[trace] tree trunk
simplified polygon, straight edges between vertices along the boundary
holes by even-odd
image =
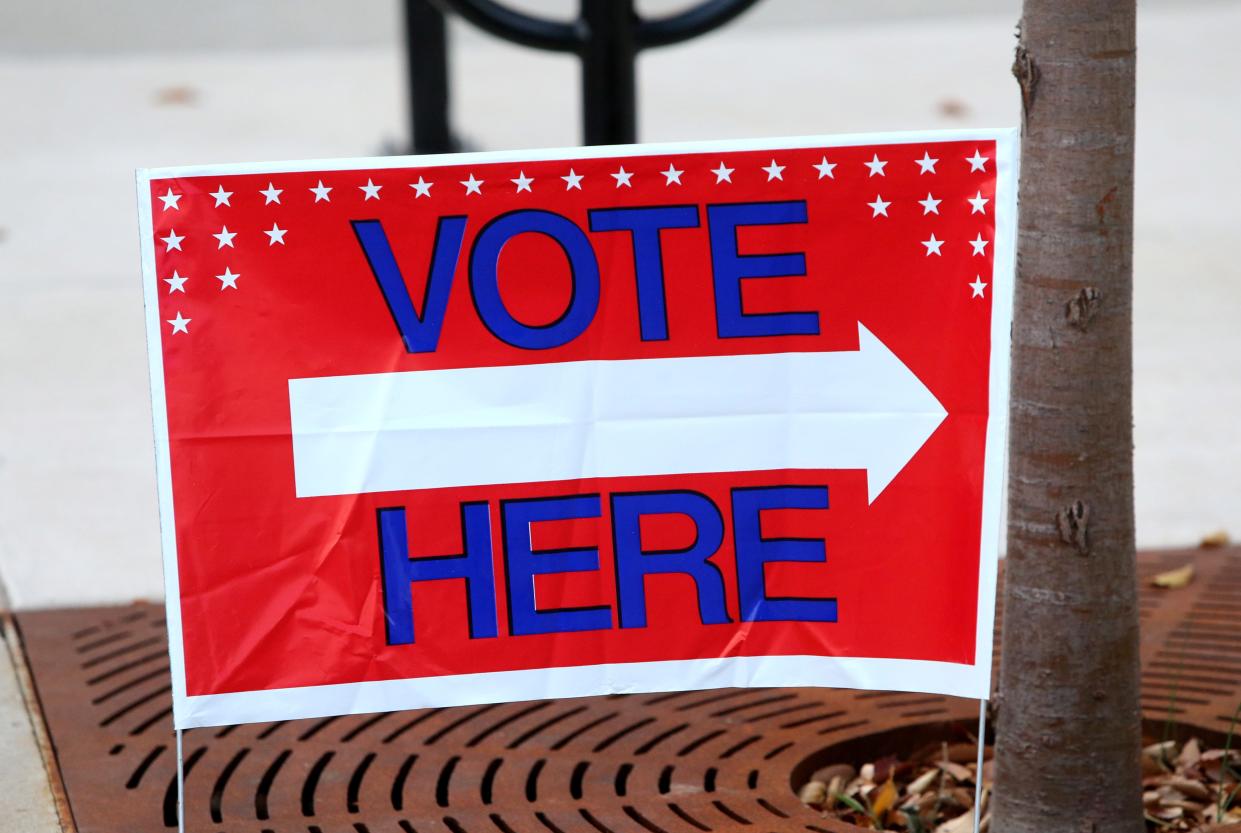
[[[993,830],[997,833],[1139,833],[1143,828],[1139,766],[1141,734],[1132,475],[1131,333],[1135,0],[1025,0],[1015,66],[1024,106],[1018,257],[1013,346],[1008,538]]]

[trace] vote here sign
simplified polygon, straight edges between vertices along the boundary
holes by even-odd
[[[507,700],[722,686],[821,685],[987,695],[1007,389],[1015,201],[1015,136],[1006,130],[197,167],[141,171],[139,203],[176,722],[181,727]]]

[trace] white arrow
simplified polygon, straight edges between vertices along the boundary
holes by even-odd
[[[294,379],[289,382],[296,488],[299,497],[476,485],[570,480],[584,478],[783,469],[866,469],[870,502],[886,488],[947,416],[943,407],[919,379],[885,345],[859,323],[859,351],[744,355],[579,362]]]

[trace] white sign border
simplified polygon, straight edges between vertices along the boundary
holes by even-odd
[[[497,691],[508,701],[563,697],[743,686],[816,686],[928,692],[981,699],[989,698],[1001,513],[1007,442],[1011,333],[1015,262],[1019,131],[1014,128],[941,130],[504,151],[396,157],[328,159],[150,168],[136,171],[141,261],[151,393],[174,721],[176,729],[493,702]],[[400,168],[695,153],[812,149],[863,145],[985,141],[996,143],[995,235],[990,286],[992,311],[989,411],[985,448],[975,664],[964,664],[876,658],[798,656],[732,657],[564,667],[187,696],[166,399],[150,182],[178,177]]]

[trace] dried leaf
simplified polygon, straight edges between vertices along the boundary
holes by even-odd
[[[949,792],[949,796],[953,803],[960,807],[968,809],[972,808],[974,795],[972,790],[969,790],[962,787],[955,787]]]
[[[826,804],[829,794],[828,786],[821,781],[813,780],[806,783],[799,792],[798,797],[804,804],[818,808]]]
[[[973,826],[973,820],[972,813],[966,813],[939,825],[935,829],[935,833],[971,833]]]
[[[1196,765],[1199,761],[1201,757],[1201,749],[1197,738],[1191,738],[1183,747],[1176,760],[1178,769],[1184,769]]]
[[[857,813],[861,814],[867,823],[871,821],[871,816],[867,808],[854,798],[842,795],[839,798],[841,802]]]
[[[1169,589],[1186,587],[1193,579],[1195,572],[1194,565],[1190,563],[1176,569],[1160,573],[1153,577],[1151,582],[1153,586]]]
[[[1200,782],[1189,778],[1181,777],[1173,777],[1170,781],[1170,785],[1179,792],[1190,798],[1202,801],[1207,801],[1211,799],[1212,795],[1212,791]]]
[[[197,103],[199,95],[196,89],[187,85],[174,85],[161,88],[155,91],[154,99],[156,106],[191,106]]]
[[[1166,771],[1158,759],[1145,754],[1141,756],[1141,773],[1145,780],[1153,777],[1165,775]]]
[[[893,806],[899,794],[894,781],[888,780],[877,790],[872,802],[872,811],[875,817],[883,819],[888,810]]]
[[[1200,540],[1200,547],[1205,548],[1215,548],[1227,546],[1230,542],[1230,538],[1226,530],[1220,529],[1206,535]]]
[[[974,774],[971,770],[964,766],[950,761],[941,761],[936,765],[958,782],[973,782],[974,778]]]
[[[939,769],[929,769],[909,784],[906,788],[906,795],[916,795],[921,793],[933,784],[939,776]]]
[[[947,749],[947,760],[958,763],[975,763],[977,758],[977,746],[973,743],[958,742],[949,745]],[[989,747],[986,752],[990,753]]]
[[[1143,749],[1143,754],[1161,761],[1166,759],[1176,753],[1177,749],[1176,741],[1171,740],[1161,742],[1149,745]]]

